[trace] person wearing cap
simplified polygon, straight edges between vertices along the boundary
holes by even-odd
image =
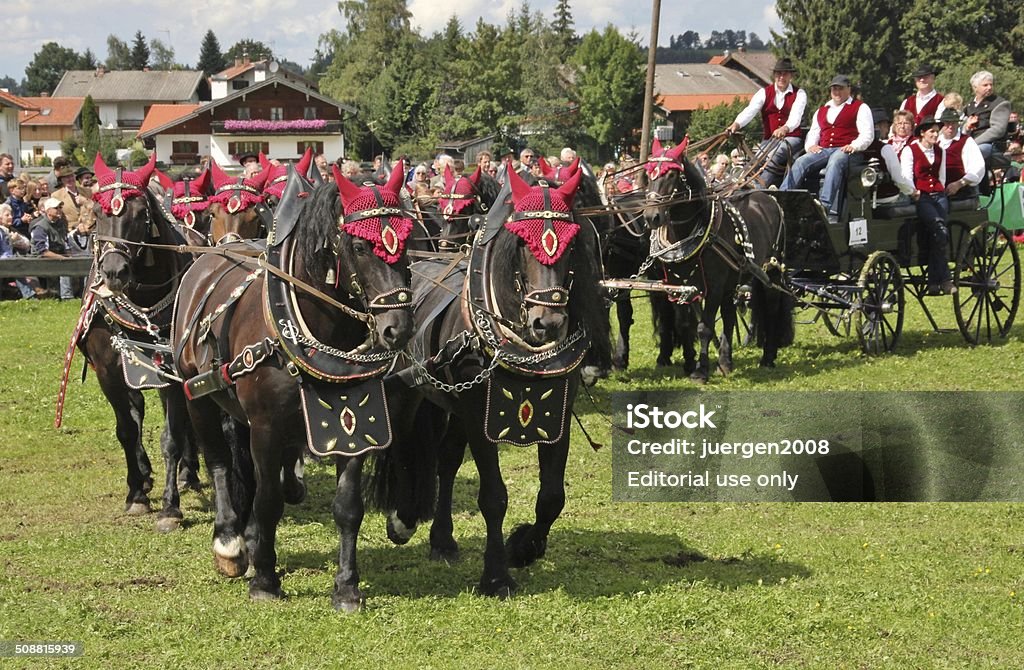
[[[806,153],[797,159],[781,185],[780,190],[791,190],[801,188],[806,177],[815,177],[824,167],[825,173],[818,195],[831,223],[837,223],[842,210],[846,178],[851,156],[865,150],[873,140],[874,128],[870,108],[861,101],[851,96],[852,84],[848,76],[840,74],[834,77],[830,84],[830,100],[818,109],[812,118],[812,124],[804,145]]]
[[[951,294],[957,291],[952,281],[947,261],[949,236],[946,221],[949,210],[949,202],[946,192],[947,179],[945,153],[939,144],[939,132],[942,124],[933,117],[927,117],[915,126],[914,134],[917,140],[911,143],[901,156],[902,175],[912,184],[913,189],[909,194],[916,205],[918,221],[924,232],[924,244],[927,248],[927,291],[929,295]]]
[[[67,245],[67,224],[62,210],[63,202],[55,197],[51,197],[42,202],[42,214],[32,221],[30,228],[30,237],[34,254],[42,258],[63,258],[69,256]],[[74,294],[72,278],[68,276],[60,276],[59,281],[60,290],[59,294],[60,300],[67,300],[74,299]]]
[[[768,161],[762,177],[765,186],[778,185],[782,180],[787,166],[800,152],[803,144],[801,125],[807,102],[806,92],[792,84],[796,70],[789,58],[778,59],[773,68],[773,83],[755,92],[749,103],[725,130],[732,134],[747,125],[760,113],[763,133],[762,149],[773,141],[781,141]]]
[[[1015,141],[1010,143],[1006,153],[1007,158],[1010,160],[1010,167],[1006,169],[1003,178],[1003,182],[1019,182],[1022,168],[1024,168],[1024,148],[1020,142]]]
[[[901,104],[900,109],[910,111],[914,116],[914,124],[918,123],[924,118],[930,116],[936,119],[940,117],[945,107],[943,100],[943,95],[935,90],[934,85],[937,70],[931,63],[923,63],[912,74],[916,89],[916,94],[908,96]]]
[[[82,187],[91,189],[91,188],[95,181],[95,176],[93,171],[87,167],[79,167],[75,172],[76,180]]]
[[[238,160],[243,169],[243,174],[244,178],[249,178],[261,170],[261,165],[259,160],[259,156],[256,152],[246,151],[239,155]]]
[[[971,135],[979,147],[986,161],[997,150],[1002,151],[1005,147],[1010,111],[1010,102],[994,93],[994,77],[991,72],[982,70],[973,74],[970,81],[975,96],[963,109],[966,120],[963,128],[966,133]]]
[[[62,202],[64,212],[69,228],[85,233],[91,232],[95,225],[95,216],[92,205],[92,190],[79,184],[76,178],[77,174],[74,168],[69,165],[57,171],[61,186],[51,195]]]
[[[972,198],[977,195],[977,187],[985,177],[986,167],[984,158],[979,147],[973,138],[961,132],[959,115],[954,109],[945,109],[937,121],[942,124],[939,137],[939,144],[945,153],[946,169],[946,190],[949,197],[955,199]]]

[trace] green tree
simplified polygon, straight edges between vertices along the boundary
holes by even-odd
[[[798,84],[808,90],[809,106],[812,110],[828,97],[828,83],[836,73],[848,74],[860,88],[864,101],[873,106],[891,105],[906,90],[902,78],[894,77],[905,61],[903,44],[900,33],[899,17],[906,9],[905,3],[898,0],[777,0],[776,10],[784,29],[783,34],[772,32],[777,52],[793,59],[799,70]]]
[[[3,88],[16,95],[25,95],[25,93],[21,83],[20,83],[11,76],[0,77],[0,88]]]
[[[212,30],[208,30],[204,36],[202,42],[201,49],[196,66],[196,70],[202,70],[206,76],[208,76],[223,71],[227,65],[225,58],[220,49],[219,42],[215,34]]]
[[[925,61],[952,64],[968,60],[996,65],[1010,65],[1013,56],[1006,47],[1011,41],[1011,32],[1017,24],[1019,10],[1011,3],[997,2],[993,0],[958,0],[954,11],[937,11],[934,4],[916,0],[902,17],[900,22],[908,65],[903,71],[908,74],[918,64]]]
[[[125,42],[111,33],[107,38],[107,58],[105,65],[108,70],[128,70],[133,69],[132,64],[132,54],[131,50]]]
[[[182,69],[182,66],[175,61],[175,52],[173,47],[165,44],[160,40],[155,38],[150,40],[149,45],[149,49],[151,53],[151,61],[153,70],[167,70]]]
[[[54,42],[48,42],[42,46],[40,50],[34,54],[33,58],[25,70],[26,77],[23,84],[25,94],[32,96],[37,96],[45,92],[52,94],[63,75],[68,70],[78,69],[81,65],[82,57],[72,49],[60,46]]]
[[[78,68],[84,70],[95,70],[98,65],[98,62],[95,55],[88,47],[85,52],[82,54]]]
[[[81,113],[81,145],[83,152],[87,159],[94,157],[100,149],[100,122],[98,110],[92,97],[88,94],[83,101]]]
[[[149,65],[150,51],[146,39],[141,31],[142,30],[138,30],[134,37],[130,58],[131,69],[138,70],[143,70]]]
[[[241,59],[247,57],[253,62],[261,60],[271,60],[275,57],[270,47],[260,41],[251,39],[243,39],[231,46],[224,55],[227,64],[231,64],[237,59]]]
[[[577,68],[576,83],[580,109],[580,124],[597,143],[602,156],[608,155],[636,128],[642,125],[645,75],[645,57],[635,39],[627,39],[613,25],[608,25],[601,34],[594,30],[584,36],[572,59]]]
[[[693,143],[721,133],[723,128],[731,124],[737,115],[746,107],[747,103],[738,97],[728,104],[720,104],[710,108],[702,107],[692,113],[688,126],[683,130]],[[755,120],[743,129],[744,136],[749,147],[755,147],[762,139],[762,128],[759,120]],[[719,150],[726,152],[737,145],[734,141],[730,141]]]
[[[557,38],[559,45],[559,54],[563,62],[569,59],[575,46],[579,42],[574,27],[574,23],[569,0],[558,0],[554,14],[554,20],[552,24],[552,28]]]

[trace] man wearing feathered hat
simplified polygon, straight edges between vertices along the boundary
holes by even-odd
[[[727,132],[734,133],[751,122],[757,115],[761,116],[763,131],[762,147],[774,140],[780,142],[767,164],[762,176],[765,186],[777,185],[781,182],[788,164],[803,148],[801,125],[807,102],[806,92],[792,84],[796,69],[789,58],[778,59],[773,68],[773,83],[757,91],[746,108],[739,113],[733,123],[726,128]]]

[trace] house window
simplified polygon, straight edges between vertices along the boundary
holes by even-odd
[[[283,107],[270,107],[270,121],[277,121],[284,120]]]
[[[236,79],[231,81],[232,90],[241,90],[249,86],[250,81],[243,79]]]
[[[233,156],[238,156],[243,153],[254,152],[262,152],[269,155],[269,142],[251,141],[228,142],[228,153]]]
[[[237,108],[237,120],[250,120],[250,108],[246,106],[241,108],[241,106]]]
[[[305,106],[304,109],[304,114],[303,118],[306,120],[312,120],[317,119],[317,108],[314,106]]]
[[[308,148],[312,147],[314,154],[322,154],[324,151],[324,143],[321,141],[299,141],[297,144],[296,154],[303,155]]]
[[[199,141],[172,141],[172,154],[199,154]]]
[[[33,148],[33,162],[39,161],[44,155],[44,146],[34,145]]]

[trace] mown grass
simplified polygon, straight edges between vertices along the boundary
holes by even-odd
[[[213,573],[210,549],[212,515],[206,495],[184,495],[185,529],[169,536],[154,533],[154,519],[123,516],[124,459],[114,437],[112,416],[93,379],[70,388],[63,429],[51,427],[64,346],[77,313],[73,305],[3,303],[0,311],[0,640],[84,640],[85,657],[71,660],[3,660],[4,666],[145,667],[635,668],[1013,668],[1024,658],[1024,508],[1015,504],[620,504],[611,502],[611,449],[593,452],[574,428],[565,513],[553,529],[547,556],[515,574],[522,592],[505,603],[472,592],[482,566],[483,522],[476,508],[475,469],[467,463],[456,484],[455,522],[464,560],[452,566],[430,563],[423,529],[406,547],[389,545],[380,515],[368,515],[361,536],[360,568],[369,606],[358,616],[340,616],[329,607],[338,541],[329,510],[334,469],[318,464],[307,473],[310,495],[303,505],[288,509],[279,534],[279,561],[287,601],[250,604],[243,580],[224,580]],[[968,348],[957,334],[929,333],[917,306],[912,304],[899,354],[875,358],[860,355],[855,342],[834,339],[819,325],[800,327],[796,346],[782,352],[777,370],[759,370],[752,348],[737,350],[735,374],[710,383],[714,390],[1019,390],[1024,379],[1024,328],[1016,326],[1006,344]],[[633,368],[606,381],[595,392],[596,407],[583,397],[576,405],[594,439],[609,445],[610,391],[690,386],[678,369],[654,370],[654,350],[642,309],[635,328]],[[532,449],[501,449],[511,499],[506,528],[530,519],[537,487]],[[153,396],[145,440],[157,464],[160,421]]]

